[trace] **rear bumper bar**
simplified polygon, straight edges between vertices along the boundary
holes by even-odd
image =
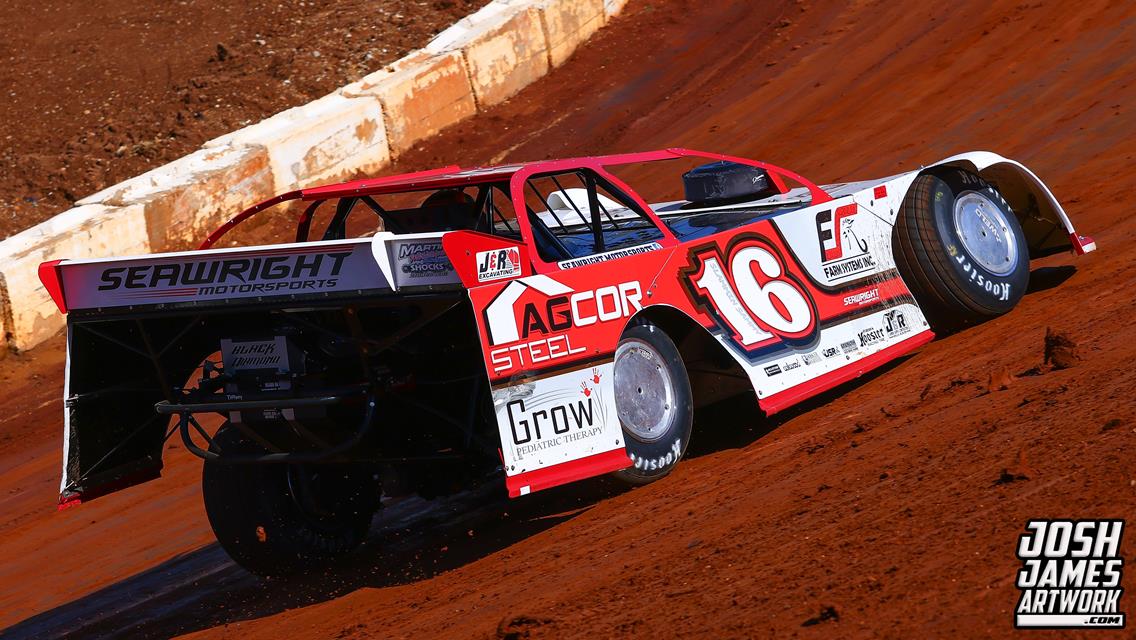
[[[272,409],[286,410],[294,408],[340,404],[352,397],[357,397],[367,392],[366,388],[357,388],[341,393],[289,398],[182,403],[158,402],[154,408],[159,414],[177,416],[177,427],[187,450],[205,460],[227,463],[259,464],[266,463],[309,463],[331,461],[355,448],[370,432],[373,426],[376,401],[373,393],[367,393],[363,418],[352,436],[336,444],[329,444],[298,424],[290,423],[298,435],[313,446],[316,450],[301,452],[281,452],[267,440],[247,425],[234,422],[232,426],[241,430],[251,439],[263,445],[267,453],[252,454],[224,452],[193,415],[200,413],[226,413],[247,410]],[[197,445],[192,436],[191,427],[207,442],[206,449]]]
[[[345,400],[345,396],[339,395],[322,395],[320,396],[259,400],[224,401],[214,402],[188,403],[171,403],[167,401],[158,402],[155,406],[157,413],[164,415],[194,414],[201,413],[226,413],[235,411],[269,409],[284,409],[317,406],[324,406],[338,404]]]

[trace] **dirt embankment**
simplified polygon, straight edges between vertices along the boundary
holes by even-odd
[[[252,0],[247,2],[128,0],[39,2],[35,0],[13,0],[0,6],[4,35],[0,42],[0,85],[5,93],[0,100],[0,239],[69,208],[75,200],[192,152],[207,140],[331,92],[425,44],[436,33],[485,4],[487,0],[403,0],[318,2],[313,0]]]
[[[877,2],[640,2],[564,66],[501,107],[462,124],[407,156],[402,169],[685,145],[752,156],[783,164],[820,182],[881,176],[969,149],[989,149],[1022,160],[1048,182],[1083,232],[1097,237],[1101,251],[1086,257],[1054,256],[1034,263],[1031,291],[1012,314],[930,344],[919,353],[769,424],[737,411],[700,416],[691,457],[659,484],[624,492],[603,481],[507,502],[490,502],[467,520],[448,515],[429,531],[379,530],[355,569],[301,582],[255,582],[228,563],[211,540],[195,483],[198,466],[181,451],[170,450],[167,478],[58,514],[50,512],[57,486],[59,342],[0,364],[15,383],[36,372],[43,377],[0,400],[0,431],[21,434],[0,453],[0,504],[7,518],[0,526],[0,623],[15,637],[71,631],[240,638],[315,637],[1004,637],[1012,635],[1016,539],[1029,517],[1129,518],[1136,512],[1133,310],[1136,306],[1136,221],[1130,213],[1132,104],[1136,104],[1136,9],[1100,0],[1073,3],[970,0],[950,5]],[[1046,328],[1061,332],[1075,343],[1079,358],[1063,370],[1044,365]],[[1133,613],[1136,573],[1128,570],[1121,610]],[[1130,531],[1121,548],[1130,563],[1136,552]]]

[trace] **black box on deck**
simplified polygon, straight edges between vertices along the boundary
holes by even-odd
[[[683,175],[685,199],[692,202],[708,202],[737,201],[747,199],[755,199],[769,194],[772,190],[768,173],[760,168],[728,161],[719,161],[694,168]]]

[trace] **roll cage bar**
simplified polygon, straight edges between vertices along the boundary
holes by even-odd
[[[569,197],[569,202],[583,221],[592,224],[596,249],[603,251],[604,241],[599,231],[601,212],[608,222],[617,227],[616,221],[597,199],[595,187],[599,184],[622,200],[629,208],[655,225],[663,235],[659,242],[662,246],[673,246],[679,241],[636,191],[604,168],[610,166],[654,162],[687,157],[704,158],[710,161],[729,161],[765,169],[779,194],[788,193],[787,179],[808,189],[813,204],[829,201],[832,197],[814,183],[791,171],[768,163],[727,155],[677,148],[663,150],[535,162],[464,170],[456,165],[425,171],[297,190],[281,194],[244,210],[220,226],[203,241],[198,249],[209,249],[236,226],[265,210],[279,204],[294,200],[311,202],[297,220],[296,242],[308,242],[313,217],[321,205],[329,199],[339,199],[324,239],[337,239],[326,234],[342,236],[347,215],[361,203],[383,220],[386,228],[399,233],[401,222],[380,206],[373,196],[476,187],[475,207],[479,217],[484,214],[487,218],[484,231],[492,233],[496,224],[505,224],[510,235],[519,234],[519,240],[532,248],[541,247],[568,258],[570,253],[526,203],[524,192],[530,178],[582,172],[589,190],[589,204],[592,214],[590,222]],[[528,213],[510,220],[494,202],[494,192],[511,199],[512,211]],[[544,260],[540,251],[530,251],[537,273],[556,269],[555,263]]]

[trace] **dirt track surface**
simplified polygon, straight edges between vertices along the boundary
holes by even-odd
[[[766,424],[736,406],[698,417],[692,456],[656,485],[627,491],[601,480],[509,502],[490,494],[459,497],[431,509],[405,502],[382,518],[354,568],[307,581],[256,581],[233,566],[211,540],[196,484],[200,465],[183,451],[170,450],[165,478],[61,513],[52,512],[58,482],[60,341],[2,363],[6,386],[0,447],[0,540],[0,625],[13,637],[114,634],[240,638],[321,637],[845,637],[1012,636],[1016,541],[1027,518],[1129,518],[1136,514],[1135,336],[1130,325],[1136,303],[1136,221],[1130,212],[1136,12],[1102,1],[1021,3],[974,1],[915,8],[887,2],[638,3],[569,63],[495,111],[462,125],[411,154],[400,169],[454,161],[465,164],[682,145],[753,156],[785,165],[821,182],[882,176],[969,149],[990,149],[1023,161],[1048,182],[1082,231],[1098,239],[1099,252],[1077,260],[1065,254],[1034,262],[1031,292],[1009,316],[935,341],[911,357]],[[1074,339],[1081,360],[1063,371],[1041,366],[1047,327]],[[1136,614],[1136,571],[1128,567],[1120,609]],[[1131,566],[1136,547],[1130,530],[1121,551]]]
[[[0,7],[4,36],[0,42],[0,203],[0,239],[69,208],[75,200],[190,153],[206,141],[331,92],[425,44],[434,34],[485,4],[486,0],[338,0],[334,3],[306,0],[246,0],[241,2],[142,0],[6,0]]]

